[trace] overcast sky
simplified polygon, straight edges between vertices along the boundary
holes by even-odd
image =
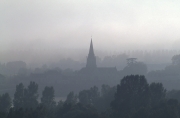
[[[92,36],[95,49],[107,50],[111,50],[115,51],[118,50],[141,49],[147,49],[151,48],[154,49],[158,48],[163,49],[180,48],[180,28],[180,0],[107,0],[34,0],[0,0],[0,50],[17,50],[46,49],[50,50],[53,49],[82,49],[89,48],[90,39],[92,34]]]

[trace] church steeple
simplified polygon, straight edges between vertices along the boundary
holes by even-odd
[[[91,40],[89,52],[87,59],[86,68],[90,69],[94,69],[97,68],[96,62],[96,58],[94,52],[93,46],[92,37]]]
[[[95,56],[94,53],[92,38],[91,40],[90,47],[88,57],[91,56]]]

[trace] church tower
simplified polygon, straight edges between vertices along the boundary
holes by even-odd
[[[96,63],[96,59],[93,48],[92,38],[91,40],[89,52],[87,59],[86,68],[89,69],[96,69],[97,67]]]

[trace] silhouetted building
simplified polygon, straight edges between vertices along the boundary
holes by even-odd
[[[87,59],[86,68],[90,70],[93,70],[97,68],[96,61],[96,59],[93,48],[92,38],[91,40],[89,52]]]
[[[99,75],[103,76],[101,75],[109,75],[116,74],[117,72],[117,71],[116,67],[97,67],[96,62],[96,57],[94,53],[93,45],[92,38],[90,44],[89,53],[87,59],[86,67],[82,68],[79,72],[83,74],[85,74],[90,73],[90,74],[99,76]]]

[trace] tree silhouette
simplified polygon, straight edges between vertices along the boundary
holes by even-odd
[[[95,102],[94,106],[95,106],[98,111],[103,112],[109,109],[110,109],[110,104],[114,99],[114,95],[116,92],[116,87],[117,86],[111,87],[108,85],[102,85],[101,92],[101,96],[99,97],[98,98]]]
[[[149,118],[179,118],[179,108],[178,101],[175,99],[168,99],[170,100],[166,100],[159,102],[161,103],[155,106],[157,107],[153,107],[150,113]]]
[[[88,90],[84,90],[79,92],[79,97],[78,95],[79,101],[79,102],[85,105],[90,104],[94,104],[94,103],[100,95],[100,93],[98,91],[98,87],[94,86],[95,87],[92,87]]]
[[[112,101],[111,105],[114,110],[118,111],[118,114],[122,116],[127,116],[127,114],[131,114],[132,112],[141,108],[141,107],[145,107],[149,105],[150,101],[150,93],[148,84],[144,76],[135,75],[131,75],[129,76],[125,76],[121,81],[120,85],[117,86],[117,91],[115,95],[115,99]]]
[[[16,86],[16,90],[14,96],[13,102],[15,110],[16,109],[18,109],[24,107],[24,86],[21,82],[20,84]]]
[[[35,109],[38,105],[38,100],[37,102],[38,96],[38,84],[37,84],[34,82],[30,82],[30,84],[27,89],[24,89],[24,107],[27,108],[31,108]]]
[[[171,60],[172,60],[172,64],[175,65],[179,65],[180,63],[180,55],[174,55]]]
[[[52,87],[48,87],[46,86],[43,91],[42,94],[41,102],[42,104],[43,105],[47,108],[54,108],[56,104],[56,102],[54,100],[54,88]]]
[[[8,93],[6,93],[1,96],[0,97],[0,112],[8,112],[12,104],[11,99]]]
[[[29,84],[28,88],[24,88],[24,86],[21,82],[20,84],[16,86],[16,92],[15,92],[13,101],[14,107],[15,109],[26,108],[31,108],[35,109],[38,105],[38,100],[37,102],[38,94],[38,84],[37,84],[34,82],[30,82],[30,86]]]
[[[65,103],[67,103],[76,104],[77,102],[77,95],[74,94],[74,92],[70,92],[67,96]]]
[[[165,90],[162,84],[163,83],[154,83],[154,82],[150,84],[149,89],[150,87],[151,97],[151,105],[155,105],[159,104],[160,101],[165,99],[166,93],[166,88]]]
[[[129,75],[134,74],[134,75],[138,74],[143,75],[147,74],[147,67],[145,63],[141,62],[129,62],[125,68],[124,68],[122,72],[125,74],[123,75]]]

